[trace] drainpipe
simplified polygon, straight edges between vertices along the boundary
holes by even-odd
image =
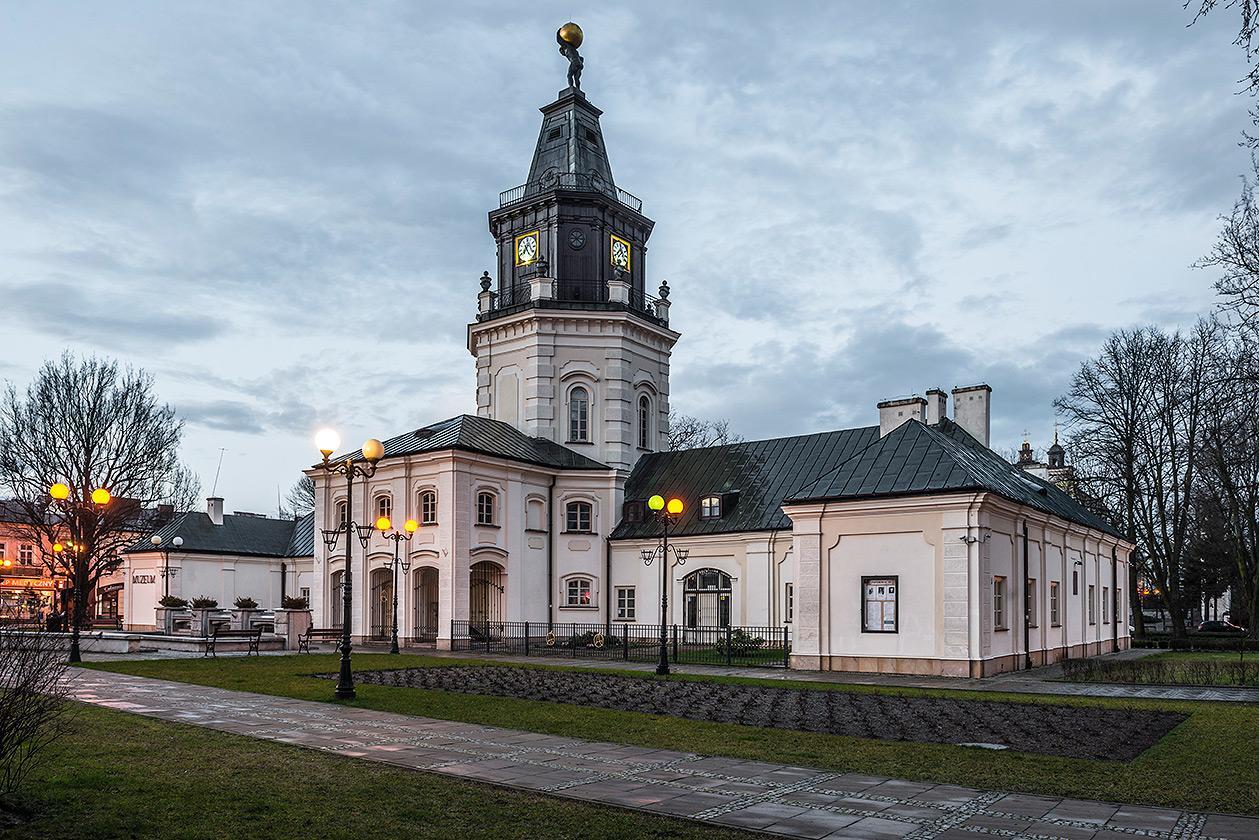
[[[605,636],[610,636],[612,620],[611,616],[613,604],[612,597],[613,593],[612,578],[612,562],[611,541],[606,536],[604,540],[605,548],[605,575],[604,579],[605,599]]]
[[[555,563],[554,540],[555,535],[553,501],[556,476],[552,474],[548,488],[548,492],[546,513],[547,519],[547,578],[548,632],[553,631],[554,604],[554,583]]]
[[[1029,583],[1029,535],[1026,519],[1023,524],[1022,535],[1023,567],[1023,614],[1025,657],[1025,669],[1031,670],[1032,666],[1030,634],[1030,613],[1029,604],[1030,600]]]
[[[283,602],[286,596],[287,570],[287,564],[283,562],[281,564],[281,606],[283,606]]]

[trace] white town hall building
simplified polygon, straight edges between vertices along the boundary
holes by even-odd
[[[792,667],[971,676],[1123,648],[1128,644],[1125,598],[1130,543],[1052,483],[1029,475],[988,449],[991,390],[985,385],[954,389],[951,420],[944,391],[880,404],[878,426],[668,452],[669,356],[680,335],[669,328],[669,287],[648,294],[647,242],[653,227],[638,199],[615,185],[596,108],[572,86],[546,107],[527,183],[503,193],[488,222],[499,252],[495,278],[483,275],[476,320],[467,327],[467,347],[476,360],[476,414],[453,417],[390,438],[373,478],[357,481],[348,500],[343,479],[314,468],[316,531],[384,516],[421,523],[413,539],[400,545],[411,561],[399,587],[400,636],[449,648],[455,622],[469,622],[491,635],[506,622],[603,625],[659,624],[660,562],[645,567],[640,551],[657,545],[660,525],[644,508],[650,494],[682,498],[687,510],[671,526],[671,542],[690,551],[685,564],[669,567],[669,623],[685,627],[756,626],[790,631]],[[354,542],[352,635],[358,640],[388,635],[395,545],[377,533],[364,551]],[[331,551],[316,538],[311,593],[315,626],[341,626],[344,547]]]

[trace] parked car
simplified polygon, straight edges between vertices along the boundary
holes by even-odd
[[[1196,632],[1211,633],[1227,633],[1244,634],[1246,629],[1225,620],[1211,620],[1202,622],[1196,629]]]

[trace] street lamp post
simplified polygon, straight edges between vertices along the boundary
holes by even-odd
[[[668,584],[669,552],[671,548],[679,566],[684,564],[690,551],[669,545],[668,538],[670,521],[680,516],[684,509],[683,502],[677,498],[672,498],[667,501],[660,495],[652,495],[647,502],[648,507],[662,523],[661,544],[653,549],[642,549],[641,556],[646,566],[650,566],[658,555],[660,559],[661,578],[660,625],[660,640],[659,659],[655,673],[662,676],[670,674],[668,658],[667,627],[668,605]]]
[[[159,573],[163,579],[164,599],[168,599],[170,595],[169,588],[170,578],[174,577],[178,573],[179,569],[170,566],[169,559],[169,549],[164,551],[164,565],[159,569]],[[159,535],[155,534],[150,538],[150,542],[155,548],[159,548],[163,544],[163,540]],[[170,543],[176,550],[182,547],[184,540],[179,536],[175,536]]]
[[[363,462],[356,461],[351,457],[336,461],[331,460],[332,453],[340,446],[340,440],[335,431],[324,429],[316,437],[316,443],[323,458],[318,467],[330,475],[343,475],[346,480],[346,516],[338,528],[322,530],[325,544],[330,551],[335,550],[339,535],[344,531],[346,539],[343,581],[343,630],[340,648],[341,657],[338,681],[334,694],[335,698],[342,700],[354,699],[356,695],[353,679],[351,660],[352,587],[352,534],[356,533],[365,551],[370,539],[374,525],[358,525],[351,520],[354,478],[369,478],[375,473],[377,464],[384,454],[383,444],[377,439],[368,439],[362,446]]]
[[[59,482],[49,487],[49,497],[68,519],[70,535],[77,537],[77,541],[69,541],[71,562],[71,581],[73,602],[71,616],[71,643],[69,663],[81,663],[80,634],[80,620],[83,609],[82,600],[84,596],[81,579],[86,575],[85,562],[90,553],[90,547],[82,543],[85,520],[92,520],[90,531],[95,534],[95,519],[99,517],[111,500],[111,493],[103,487],[92,490],[82,499],[72,499],[72,489],[66,484]],[[56,542],[53,547],[54,554],[62,554],[66,547]]]
[[[408,571],[410,566],[410,560],[408,555],[399,556],[400,542],[404,540],[409,542],[418,528],[418,523],[412,519],[405,520],[403,531],[388,531],[392,526],[390,518],[382,516],[377,519],[376,527],[386,539],[393,541],[394,545],[394,555],[392,560],[389,564],[393,576],[392,589],[392,640],[390,654],[399,654],[398,631],[398,572],[399,566],[404,573]]]

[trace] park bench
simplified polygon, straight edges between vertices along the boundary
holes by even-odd
[[[216,646],[219,639],[247,639],[249,643],[247,651],[247,656],[251,654],[261,655],[259,650],[262,628],[258,627],[246,630],[238,630],[215,624],[209,637],[207,637],[204,656],[213,656],[217,659]]]
[[[310,646],[312,641],[325,642],[334,641],[339,649],[343,632],[342,628],[318,628],[311,626],[305,633],[298,636],[298,652],[311,653]]]

